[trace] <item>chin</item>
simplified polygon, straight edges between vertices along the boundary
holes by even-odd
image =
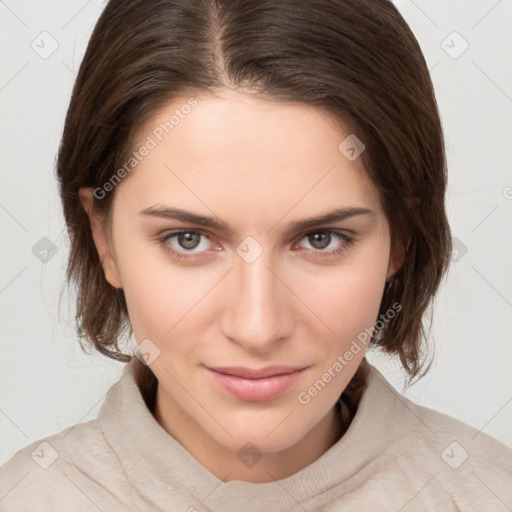
[[[215,435],[209,428],[209,435],[215,438],[218,443],[236,453],[249,443],[255,446],[261,453],[276,453],[284,451],[298,443],[307,433],[303,426],[304,422],[295,417],[292,413],[287,417],[291,410],[284,411],[279,420],[263,421],[252,418],[248,425],[248,416],[242,424],[238,424],[234,421],[229,420],[225,423],[228,434],[223,430],[216,429]]]

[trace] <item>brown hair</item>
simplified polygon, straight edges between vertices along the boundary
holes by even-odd
[[[93,343],[102,354],[126,362],[132,357],[122,353],[117,342],[125,331],[131,333],[123,290],[112,287],[105,278],[93,240],[89,221],[77,195],[80,187],[100,187],[111,178],[133,148],[134,136],[145,121],[174,96],[225,87],[247,89],[272,100],[300,102],[328,111],[367,146],[360,158],[379,192],[391,229],[392,240],[407,247],[405,262],[384,293],[379,314],[383,315],[399,302],[403,309],[375,333],[371,343],[398,357],[411,378],[417,376],[424,363],[422,344],[426,340],[425,315],[447,268],[451,252],[451,238],[445,212],[446,162],[442,128],[429,72],[416,38],[393,4],[386,0],[110,0],[96,24],[74,85],[57,161],[57,175],[71,246],[66,279],[77,286],[77,326],[80,337]],[[94,201],[94,208],[108,214],[115,191]]]

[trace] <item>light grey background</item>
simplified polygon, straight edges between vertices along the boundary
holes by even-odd
[[[0,268],[1,353],[0,362],[0,465],[22,447],[74,424],[95,418],[109,388],[120,376],[122,365],[98,355],[86,355],[81,351],[74,329],[72,300],[64,294],[59,315],[59,298],[63,285],[68,245],[54,175],[54,162],[74,78],[91,31],[104,3],[97,0],[50,1],[0,0],[0,145],[0,219],[2,246]],[[395,2],[417,36],[431,71],[445,131],[449,166],[448,213],[458,249],[447,279],[434,306],[434,322],[431,339],[437,357],[429,374],[405,394],[417,402],[462,420],[512,446],[512,274],[511,265],[512,243],[512,68],[512,2],[508,0],[454,1],[399,0]],[[403,374],[396,363],[374,353],[369,357],[401,391]]]

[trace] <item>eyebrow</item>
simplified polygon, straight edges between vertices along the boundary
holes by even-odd
[[[138,212],[142,215],[180,221],[184,223],[190,223],[214,229],[231,234],[235,233],[228,224],[217,218],[205,216],[201,215],[181,209],[164,206],[155,205]],[[289,233],[307,229],[321,225],[335,222],[339,222],[352,217],[362,215],[369,215],[373,216],[375,212],[369,209],[360,207],[349,207],[336,209],[325,213],[318,216],[292,222],[287,227],[286,232]]]

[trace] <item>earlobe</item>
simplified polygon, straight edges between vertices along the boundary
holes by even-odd
[[[93,187],[85,187],[79,189],[79,197],[81,204],[88,216],[94,242],[104,273],[106,279],[114,288],[122,288],[122,283],[113,252],[113,248],[110,247],[108,234],[105,229],[105,224],[103,215],[94,209]]]

